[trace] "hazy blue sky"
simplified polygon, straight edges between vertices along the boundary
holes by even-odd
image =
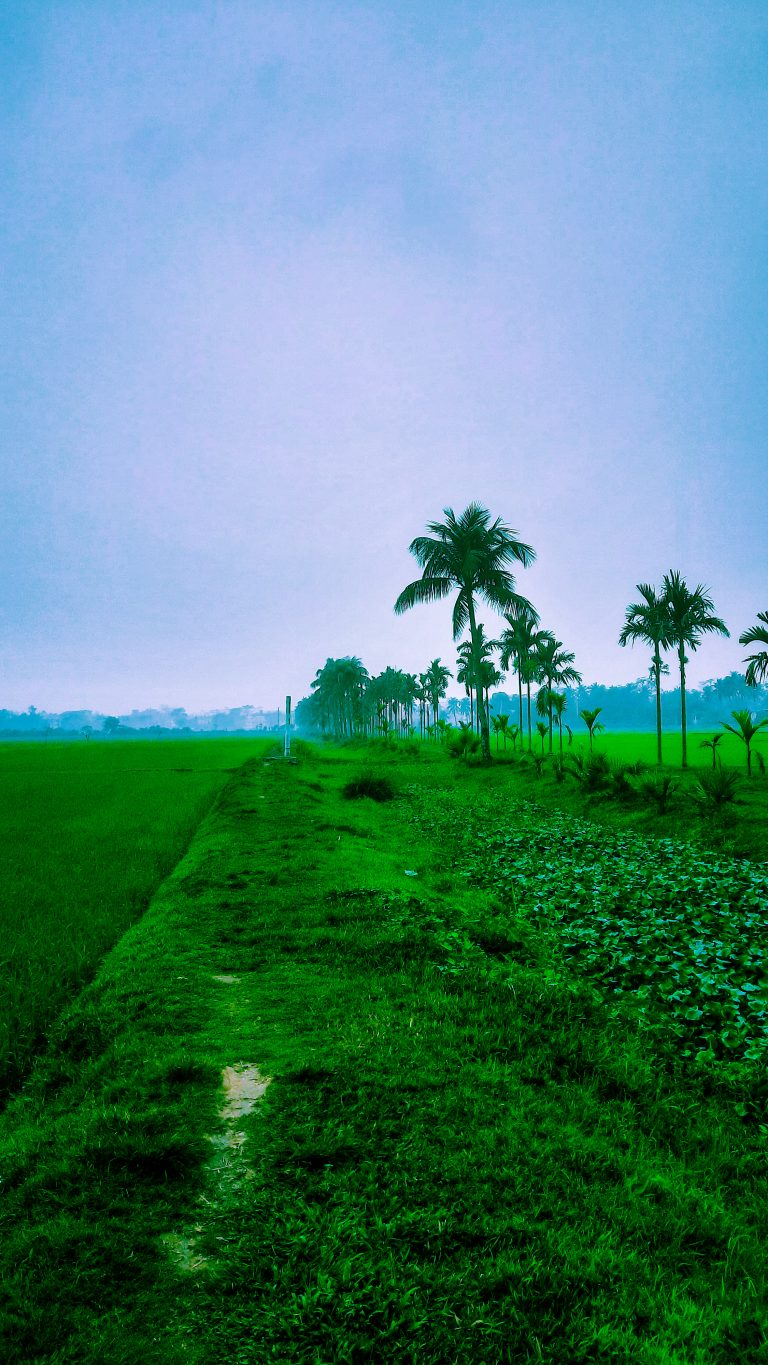
[[[327,655],[359,654],[371,671],[455,661],[447,604],[394,618],[393,599],[418,570],[406,547],[443,508],[481,500],[537,548],[538,562],[517,581],[576,656],[586,681],[627,681],[647,672],[647,651],[615,644],[635,584],[674,568],[709,585],[734,639],[703,644],[690,669],[693,682],[741,665],[737,637],[768,604],[768,257],[768,8],[764,2],[403,0],[399,2],[5,1],[0,11],[0,472],[2,479],[0,706],[121,708],[163,702],[201,708],[302,696]]]

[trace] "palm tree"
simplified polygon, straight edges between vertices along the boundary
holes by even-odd
[[[751,743],[759,730],[768,725],[768,718],[754,724],[749,710],[744,709],[731,712],[733,718],[737,723],[737,728],[725,722],[721,722],[725,730],[742,739],[746,746],[747,760],[747,775],[751,777]]]
[[[423,571],[421,578],[407,585],[397,598],[394,609],[398,615],[415,605],[443,599],[458,589],[453,608],[453,639],[459,639],[465,628],[469,626],[475,676],[480,675],[480,661],[476,598],[484,599],[490,607],[502,613],[510,609],[517,597],[514,578],[507,566],[515,559],[525,567],[534,561],[535,553],[531,547],[517,539],[517,534],[498,518],[491,523],[491,512],[476,503],[472,503],[457,517],[451,508],[444,508],[445,522],[429,522],[426,529],[432,534],[416,537],[409,547]],[[477,694],[483,760],[489,762],[491,757],[488,715],[480,690]]]
[[[439,703],[441,698],[446,695],[448,683],[453,676],[446,666],[441,665],[439,657],[431,662],[425,676],[427,692],[432,705],[433,715],[433,726],[437,726],[439,715]]]
[[[725,738],[724,734],[722,732],[713,734],[711,739],[701,741],[699,747],[712,750],[712,768],[714,770],[719,759],[717,752],[717,748],[720,742]]]
[[[513,609],[505,613],[505,618],[509,625],[500,638],[501,660],[501,668],[506,671],[513,659],[518,677],[519,709],[519,725],[521,734],[523,729],[523,707],[522,690],[524,665],[534,649],[539,621],[539,614],[527,599],[521,598]]]
[[[457,664],[456,681],[464,685],[466,697],[469,701],[470,727],[474,730],[474,701],[472,688],[473,684],[473,668],[471,655],[472,649],[471,642],[467,641],[459,645],[457,652]]]
[[[757,686],[759,682],[768,677],[768,647],[749,656],[743,661],[748,663],[746,675],[746,682],[750,687]],[[761,624],[751,627],[739,637],[739,643],[743,645],[758,643],[768,646],[768,611],[757,613],[758,620]]]
[[[687,769],[687,735],[685,686],[686,646],[695,652],[703,634],[716,632],[729,637],[729,632],[723,621],[714,614],[714,604],[706,588],[700,584],[691,592],[680,573],[672,571],[664,576],[662,587],[668,616],[668,643],[677,647],[680,676],[682,755],[682,767]]]
[[[548,632],[543,632],[541,641],[537,645],[533,661],[536,676],[545,683],[548,693],[552,692],[554,682],[565,686],[582,681],[582,676],[573,666],[575,655],[563,649],[563,642],[558,640]],[[552,723],[552,708],[549,706],[549,752],[553,750]]]
[[[559,735],[559,749],[560,757],[562,760],[563,746],[563,714],[567,706],[567,693],[562,693],[552,692],[550,695],[550,705],[558,725]]]
[[[661,659],[661,650],[669,647],[671,642],[669,615],[664,597],[650,584],[637,584],[637,590],[642,599],[626,608],[626,620],[619,637],[619,644],[623,646],[638,641],[651,646],[653,650],[651,673],[655,684],[656,702],[657,755],[657,764],[662,765],[661,675],[669,668]]]
[[[601,731],[605,728],[603,724],[597,721],[597,717],[601,712],[603,708],[599,707],[593,710],[583,709],[579,714],[587,727],[589,733],[590,749],[590,753],[592,752],[594,735]]]
[[[541,739],[541,744],[542,756],[544,753],[544,741],[548,732],[548,727],[546,723],[542,721],[537,721],[536,725],[536,729]]]

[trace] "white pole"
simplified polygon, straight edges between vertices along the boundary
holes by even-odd
[[[289,759],[290,755],[290,737],[291,715],[291,698],[289,694],[286,698],[285,726],[284,757]]]

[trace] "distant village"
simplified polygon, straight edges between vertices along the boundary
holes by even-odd
[[[142,738],[172,734],[213,733],[241,733],[276,729],[285,722],[284,711],[280,708],[269,710],[248,705],[202,714],[190,714],[182,707],[163,707],[136,709],[122,715],[108,715],[85,709],[64,711],[57,713],[39,710],[33,704],[24,712],[20,713],[0,708],[0,733],[3,737],[80,739],[123,737],[140,734]]]

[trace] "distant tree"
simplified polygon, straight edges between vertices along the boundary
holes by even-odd
[[[497,749],[498,747],[498,737],[500,733],[503,740],[504,748],[506,751],[507,743],[507,738],[509,731],[509,715],[505,713],[499,713],[494,719],[497,729]]]
[[[106,716],[102,724],[102,730],[105,735],[110,736],[114,736],[120,728],[120,723],[119,718],[112,716]]]
[[[558,640],[548,632],[543,632],[542,637],[537,645],[533,661],[536,676],[546,684],[548,697],[553,695],[553,684],[568,685],[582,682],[582,676],[574,666],[575,656],[572,652],[564,651],[563,642]],[[548,701],[549,729],[549,749],[551,754],[553,747],[552,724],[552,704]]]
[[[444,522],[428,522],[427,530],[432,534],[416,537],[409,547],[423,571],[421,578],[407,585],[395,602],[395,612],[399,614],[416,605],[446,598],[457,589],[453,612],[453,639],[459,639],[465,628],[469,627],[475,679],[481,674],[476,599],[481,598],[502,614],[511,608],[516,598],[515,581],[507,566],[515,560],[525,566],[533,562],[535,555],[533,548],[517,539],[517,533],[497,519],[492,522],[490,512],[477,503],[472,503],[457,517],[451,508],[444,508]],[[488,717],[480,685],[477,695],[483,759],[490,762],[490,735]]]
[[[520,733],[523,731],[523,704],[522,691],[527,663],[535,650],[539,621],[539,615],[534,606],[525,598],[520,598],[518,603],[504,614],[507,625],[500,638],[501,662],[502,669],[507,670],[513,661],[518,680],[519,718]]]
[[[428,695],[432,705],[433,725],[437,725],[439,717],[439,702],[446,695],[448,683],[453,676],[447,667],[441,665],[440,658],[435,658],[430,664],[426,674],[426,684]]]
[[[745,660],[748,664],[746,679],[747,684],[751,687],[757,686],[761,681],[768,679],[768,612],[757,612],[758,625],[751,627],[738,638],[741,645],[764,644],[767,648],[748,656]]]
[[[93,727],[90,725],[83,725],[81,732],[86,742],[90,740],[93,733]]]
[[[563,713],[567,705],[567,697],[565,693],[559,693],[555,692],[550,694],[550,706],[555,719],[557,721],[559,733],[559,754],[562,759],[563,747]]]
[[[579,713],[581,718],[587,727],[589,735],[590,749],[592,753],[593,745],[593,739],[596,734],[603,731],[605,728],[603,724],[596,720],[603,708],[599,707],[592,710],[584,709]]]
[[[626,619],[619,637],[619,643],[622,647],[637,641],[653,647],[653,658],[650,671],[653,678],[656,702],[657,764],[662,764],[662,734],[661,675],[669,671],[661,656],[661,650],[669,647],[672,637],[668,607],[663,594],[649,584],[637,584],[640,601],[627,606]]]
[[[739,710],[731,713],[736,723],[735,727],[726,722],[721,722],[725,730],[735,735],[745,743],[747,760],[747,774],[751,777],[751,745],[755,736],[760,730],[768,725],[768,719],[761,720],[755,724],[748,710]]]
[[[688,647],[693,651],[697,649],[704,634],[717,632],[728,637],[729,632],[722,619],[714,615],[714,604],[706,588],[700,584],[691,591],[678,571],[672,571],[664,576],[662,587],[668,618],[667,642],[677,648],[680,677],[682,755],[682,767],[687,768],[687,735],[685,686],[687,657],[685,651]]]

